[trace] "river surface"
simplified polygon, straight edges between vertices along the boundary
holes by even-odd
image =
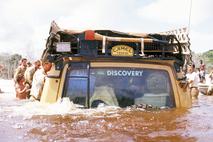
[[[199,95],[198,100],[193,101],[193,107],[189,109],[170,109],[164,110],[146,111],[142,109],[129,109],[131,108],[122,109],[115,107],[105,107],[101,106],[96,109],[80,109],[66,99],[60,102],[53,104],[42,104],[38,102],[31,102],[28,100],[21,101],[16,99],[14,91],[12,80],[0,80],[0,89],[5,92],[0,94],[0,142],[78,142],[145,142],[149,141],[154,142],[186,142],[213,142],[213,96]]]

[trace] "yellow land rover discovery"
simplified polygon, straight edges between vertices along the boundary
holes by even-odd
[[[191,54],[186,29],[181,29],[174,31],[152,34],[126,33],[109,30],[95,30],[77,31],[60,29],[55,22],[52,22],[49,35],[42,58],[46,58],[54,64],[46,79],[41,98],[41,102],[53,103],[64,97],[68,97],[73,103],[78,104],[86,108],[96,107],[101,103],[108,105],[124,107],[131,106],[139,106],[143,104],[159,107],[191,107],[191,97],[184,87],[184,78],[181,71],[190,59]]]

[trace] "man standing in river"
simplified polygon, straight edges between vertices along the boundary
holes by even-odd
[[[205,73],[206,75],[205,70],[205,63],[204,65],[203,60],[200,60],[200,66],[199,70],[201,70],[199,72],[200,82],[205,83]]]
[[[46,75],[47,77],[47,72],[50,71],[51,67],[52,67],[52,63],[51,63],[47,60],[43,60],[42,63],[42,68],[37,70],[34,75],[33,77],[32,86],[30,94],[30,100],[40,100],[44,84],[45,80]]]
[[[14,78],[14,82],[17,83],[18,76],[21,76],[19,75],[24,76],[25,70],[26,72],[27,64],[27,59],[26,58],[22,58],[20,62],[20,64],[16,70],[15,69]]]
[[[189,88],[190,94],[191,95],[193,99],[197,99],[199,93],[198,86],[199,80],[200,82],[199,75],[195,72],[194,68],[195,70],[195,66],[194,64],[192,65],[188,65],[187,68],[187,72],[186,76],[188,84],[189,84]]]

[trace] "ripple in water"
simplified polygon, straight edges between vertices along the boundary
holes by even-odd
[[[46,142],[54,141],[61,142],[67,141],[80,142],[84,141],[89,142],[99,141],[104,142],[112,141],[119,142],[161,141],[185,141],[189,142],[200,141],[210,142],[213,141],[213,125],[212,121],[213,113],[212,114],[213,106],[213,97],[200,95],[198,100],[193,103],[193,107],[187,110],[181,109],[174,109],[150,111],[146,111],[143,109],[123,109],[116,107],[111,107],[101,106],[96,109],[81,109],[78,105],[74,104],[67,99],[65,99],[54,104],[43,104],[39,102],[21,101],[14,100],[14,94],[8,94],[0,94],[6,96],[0,96],[0,124],[1,128],[0,135],[1,142],[5,142],[9,141],[18,142],[26,141],[35,142],[39,141]]]

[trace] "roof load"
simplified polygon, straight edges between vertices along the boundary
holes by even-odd
[[[187,28],[183,28],[175,30],[165,32],[153,33],[129,33],[110,30],[72,30],[62,29],[53,21],[50,28],[49,35],[48,40],[47,38],[46,48],[43,53],[42,58],[48,57],[46,55],[69,56],[88,56],[92,58],[105,57],[117,57],[140,58],[151,59],[155,58],[162,59],[175,59],[180,61],[185,64],[187,62],[191,62],[190,40],[188,36]]]

